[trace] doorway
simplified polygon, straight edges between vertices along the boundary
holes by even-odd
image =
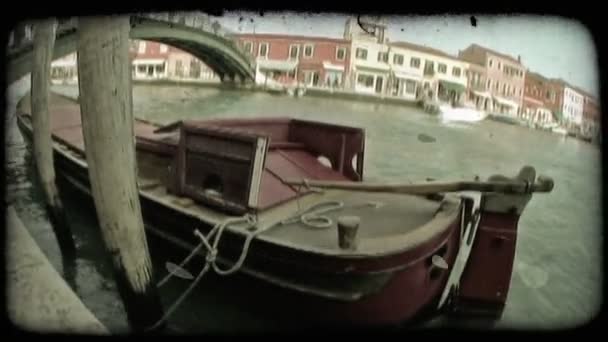
[[[381,93],[383,88],[383,77],[379,76],[376,77],[376,82],[375,89],[376,93]]]

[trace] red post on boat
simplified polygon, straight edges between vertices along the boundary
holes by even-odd
[[[514,264],[519,219],[527,204],[533,196],[532,192],[517,194],[506,194],[489,192],[482,195],[480,206],[478,230],[475,237],[468,262],[463,273],[455,300],[453,309],[456,314],[487,316],[498,318],[502,315],[508,295]],[[536,173],[533,167],[524,167],[515,178],[533,186],[535,180]],[[502,176],[494,177],[498,180],[505,180]]]

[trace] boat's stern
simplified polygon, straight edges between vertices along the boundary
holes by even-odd
[[[454,291],[450,309],[454,313],[465,315],[476,315],[497,318],[501,316],[506,303],[509,291],[515,256],[519,220],[527,204],[532,197],[532,191],[520,194],[482,193],[479,210],[472,219],[477,221],[476,231],[470,233],[473,239],[470,253],[459,282]],[[535,170],[530,167],[524,167],[516,179],[525,181],[532,187],[535,181]],[[501,180],[502,176],[494,176],[496,180]],[[540,177],[537,182],[543,182]]]

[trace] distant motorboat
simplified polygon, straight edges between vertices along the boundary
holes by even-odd
[[[563,135],[567,135],[568,133],[568,132],[565,128],[561,127],[558,126],[551,129],[551,132]]]
[[[512,115],[501,114],[495,113],[491,113],[493,114],[489,114],[489,119],[496,121],[513,125],[523,126],[527,126],[528,125],[527,121],[524,120]]]
[[[444,121],[465,122],[478,122],[483,120],[487,117],[487,113],[473,108],[465,107],[453,107],[449,105],[442,105],[438,108],[440,109],[441,116]]]

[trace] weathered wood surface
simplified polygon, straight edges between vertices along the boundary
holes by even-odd
[[[55,181],[55,173],[53,161],[53,156],[50,119],[49,112],[49,91],[51,63],[55,38],[56,24],[54,19],[45,19],[37,22],[35,26],[34,41],[34,49],[31,79],[31,98],[34,152],[35,162],[46,200],[48,212],[62,253],[67,257],[71,257],[75,252],[75,245],[65,215],[63,207]]]
[[[105,244],[112,258],[118,286],[126,308],[131,327],[135,330],[144,330],[155,324],[162,315],[162,309],[153,279],[153,270],[145,233],[136,178],[137,172],[136,168],[134,126],[129,54],[129,16],[117,17],[99,17],[83,18],[79,21],[78,68],[83,133],[91,188]]]
[[[19,328],[33,332],[52,333],[107,334],[110,333],[89,310],[54,268],[24,226],[13,207],[7,207],[7,240],[6,249],[7,263],[6,268],[7,310],[9,318]]]

